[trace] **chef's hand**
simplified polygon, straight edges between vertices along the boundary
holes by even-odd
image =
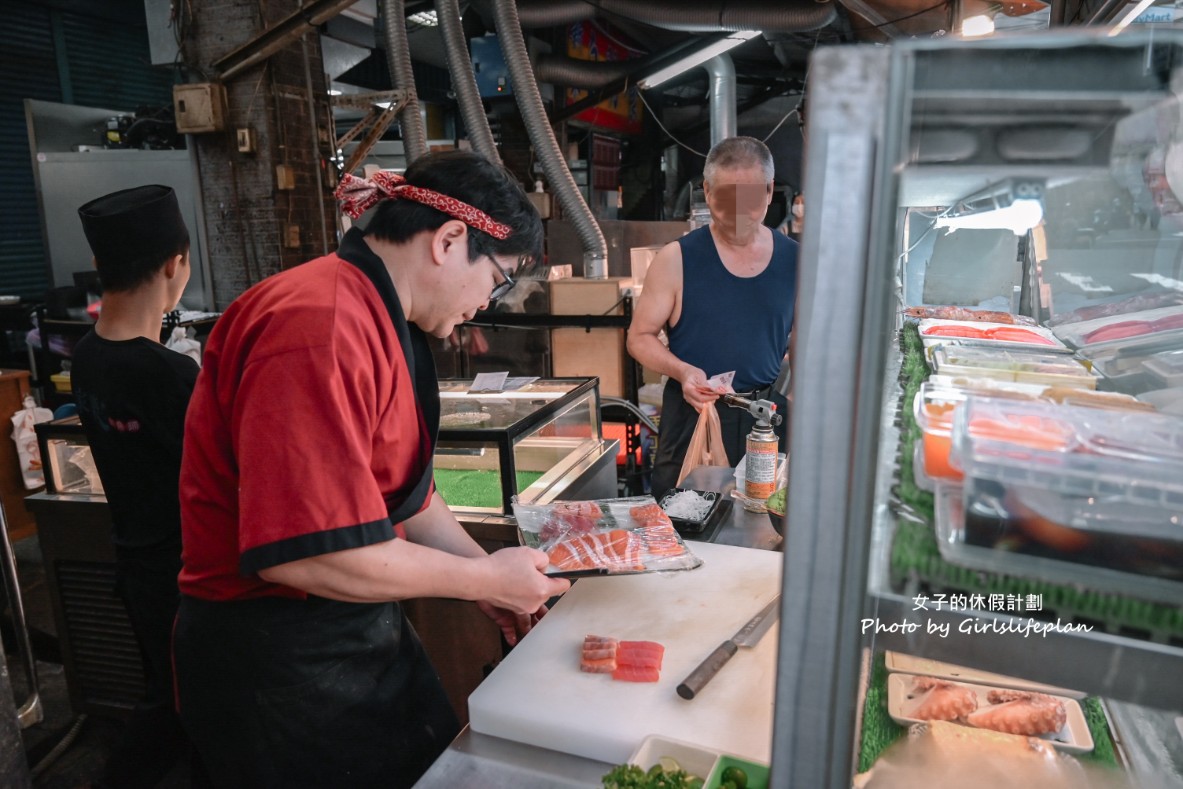
[[[541,572],[549,565],[549,557],[543,551],[527,547],[513,547],[495,551],[486,558],[492,563],[492,582],[486,586],[490,593],[483,600],[495,607],[527,617],[538,612],[549,598],[565,593],[570,587],[570,580],[548,577]]]
[[[486,601],[478,601],[477,605],[490,619],[498,625],[507,643],[511,646],[515,645],[522,636],[526,635],[548,610],[545,604],[532,614],[518,614],[493,605]]]
[[[683,396],[686,402],[700,412],[706,406],[712,404],[718,399],[719,395],[715,390],[708,385],[706,373],[698,368],[690,367],[681,380]]]

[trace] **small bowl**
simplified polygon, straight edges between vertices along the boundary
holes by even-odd
[[[783,537],[784,533],[786,516],[775,512],[771,510],[766,510],[773,529],[780,535]]]

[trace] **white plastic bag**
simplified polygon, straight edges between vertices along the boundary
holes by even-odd
[[[166,348],[191,357],[200,365],[202,351],[201,344],[195,339],[188,337],[186,328],[181,327],[177,327],[173,329],[169,339],[165,344]]]
[[[41,457],[35,429],[35,424],[52,420],[53,414],[49,409],[38,407],[31,396],[26,396],[23,402],[23,409],[18,411],[12,416],[13,430],[12,436],[17,448],[22,477],[26,488],[32,490],[44,485],[44,476]]]

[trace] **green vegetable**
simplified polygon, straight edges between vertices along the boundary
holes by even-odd
[[[659,762],[646,771],[637,765],[629,764],[618,765],[602,778],[604,789],[702,789],[703,779],[691,775],[681,769],[666,770]]]
[[[766,508],[782,516],[786,513],[787,495],[787,490],[783,488],[774,492],[767,500],[765,504]]]
[[[724,769],[720,777],[725,784],[733,784],[736,789],[746,789],[748,781],[748,777],[746,773],[742,768],[733,765]]]

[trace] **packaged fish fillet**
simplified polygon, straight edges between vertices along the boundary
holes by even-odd
[[[622,574],[693,569],[701,565],[701,559],[692,553],[674,528],[672,521],[651,496],[629,498],[576,501],[559,501],[544,505],[513,503],[521,544],[545,551],[552,561],[546,573]]]

